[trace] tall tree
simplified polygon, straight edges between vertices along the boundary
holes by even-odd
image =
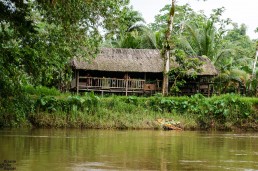
[[[126,5],[123,7],[121,7],[121,12],[120,16],[117,21],[116,27],[113,29],[106,30],[105,38],[108,40],[110,39],[114,41],[118,40],[119,41],[121,37],[128,32],[130,32],[130,29],[138,26],[142,26],[145,22],[145,21],[140,12],[134,10],[132,6],[128,6]]]
[[[0,76],[1,96],[6,96],[13,95],[18,92],[22,92],[17,88],[27,82],[50,86],[56,86],[55,80],[65,77],[63,74],[70,59],[75,56],[82,56],[86,58],[94,56],[98,51],[102,38],[100,33],[100,29],[110,30],[115,29],[121,15],[120,11],[124,6],[128,4],[129,0],[111,0],[107,2],[103,0],[99,1],[95,0],[88,1],[82,0],[75,1],[71,0],[64,1],[62,0],[40,1],[6,0],[0,2],[0,38],[1,36],[0,45],[0,68],[1,72]]]
[[[170,40],[171,38],[171,34],[173,30],[173,24],[175,12],[175,0],[172,0],[171,8],[169,14],[169,18],[167,24],[167,29],[165,35],[165,40],[164,44],[162,48],[161,55],[164,61],[163,81],[162,88],[162,94],[164,95],[168,95],[169,76],[170,66],[170,56],[171,44]]]
[[[132,6],[130,7],[126,6],[121,9],[121,15],[119,19],[115,29],[109,30],[105,30],[105,40],[102,46],[107,47],[131,48],[141,48],[142,38],[141,34],[144,34],[147,29],[146,30],[145,22],[140,12],[134,10]]]
[[[252,74],[252,78],[256,77],[255,76],[256,71],[256,67],[258,56],[258,41],[256,41],[256,53],[255,58],[253,64]],[[258,30],[258,26],[255,31],[257,34]]]
[[[212,60],[220,71],[219,80],[219,84],[223,91],[226,92],[228,85],[234,85],[235,82],[236,88],[237,90],[239,86],[250,89],[249,85],[251,85],[250,80],[252,73],[252,66],[254,58],[255,50],[255,45],[253,41],[246,34],[246,27],[243,23],[239,26],[233,22],[233,29],[228,30],[223,38],[223,41],[221,41],[221,45],[226,49],[219,50],[225,53],[220,53]]]

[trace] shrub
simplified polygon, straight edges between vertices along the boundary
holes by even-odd
[[[55,88],[54,87],[50,88],[44,86],[40,86],[34,87],[31,85],[26,85],[28,86],[24,86],[24,91],[29,94],[32,95],[51,96],[57,96],[61,94],[60,91]]]
[[[53,96],[40,96],[37,100],[35,104],[36,107],[38,112],[51,112],[49,113],[56,112],[56,111],[63,112],[72,113],[80,111],[90,113],[95,113],[98,111],[99,103],[99,97],[94,95],[93,93],[87,93],[83,96],[79,96],[75,95],[76,96],[70,96],[63,98],[57,98]]]
[[[34,112],[34,106],[35,102],[28,97],[26,96],[16,96],[18,97],[13,97],[2,99],[4,98],[0,98],[0,127],[19,127],[20,125],[27,124],[27,119],[29,114]]]
[[[139,123],[150,123],[149,120],[154,120],[157,118],[170,118],[176,116],[190,120],[186,122],[197,123],[202,129],[219,128],[223,128],[224,129],[232,126],[237,127],[248,126],[253,128],[257,127],[258,114],[257,116],[258,101],[257,98],[250,98],[238,96],[239,95],[229,94],[207,98],[199,94],[189,97],[164,97],[160,96],[144,97],[128,96],[130,97],[121,96],[99,97],[91,93],[86,93],[82,96],[76,95],[62,95],[56,96],[42,95],[37,97],[33,96],[20,97],[18,98],[0,99],[0,126],[15,126],[27,120],[30,113],[33,119],[34,118],[33,122],[36,123],[35,118],[38,118],[42,121],[45,117],[49,119],[52,118],[56,119],[61,118],[62,122],[53,122],[62,125],[70,124],[75,125],[77,123],[81,125],[92,125],[105,124],[97,122],[109,122],[109,125],[120,123],[124,123],[119,125],[134,125],[130,123],[136,123],[135,120],[139,120]],[[52,91],[40,91],[40,94],[46,94]],[[29,92],[37,89],[28,88]],[[89,118],[93,119],[92,124]],[[40,116],[43,112],[44,116]],[[48,94],[54,94],[53,92]],[[35,98],[35,100],[30,100]]]

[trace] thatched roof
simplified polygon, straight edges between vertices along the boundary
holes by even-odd
[[[153,49],[130,49],[108,48],[102,48],[100,53],[98,54],[96,58],[89,61],[84,61],[81,59],[73,59],[71,64],[74,69],[92,70],[105,71],[130,72],[140,72],[159,73],[163,72],[163,61],[160,55],[160,51]],[[208,58],[199,57],[205,63],[202,67],[202,72],[198,75],[217,75],[217,70]]]

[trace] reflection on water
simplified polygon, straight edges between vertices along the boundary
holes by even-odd
[[[258,170],[258,133],[247,133],[243,134],[196,132],[180,131],[182,132],[164,131],[117,131],[95,130],[58,130],[50,129],[18,130],[20,129],[8,130],[0,130],[0,171],[4,169],[4,165],[8,165],[19,170],[74,170],[78,171],[83,170],[230,170],[249,171]]]

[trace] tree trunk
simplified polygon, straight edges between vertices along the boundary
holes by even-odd
[[[253,64],[252,75],[252,79],[256,78],[255,77],[255,72],[256,74],[255,70],[256,72],[256,67],[258,55],[258,49],[257,47],[255,59]]]
[[[252,77],[251,78],[252,82],[253,82],[253,81],[256,77],[256,67],[258,55],[258,46],[256,49],[256,54],[253,65],[252,72]],[[251,83],[250,88],[251,92],[253,88],[255,91],[255,96],[257,96],[256,93],[257,95],[256,91],[257,87],[252,87],[252,85]]]
[[[169,15],[167,30],[165,36],[165,41],[164,45],[162,49],[161,55],[164,61],[163,79],[162,92],[163,96],[169,95],[168,94],[169,77],[170,63],[170,49],[171,51],[170,42],[171,35],[173,28],[173,24],[175,9],[175,0],[172,0],[172,4]]]

